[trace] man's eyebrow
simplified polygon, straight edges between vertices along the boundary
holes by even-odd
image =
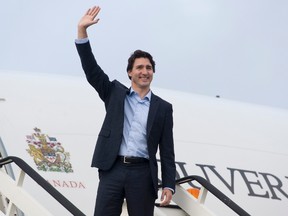
[[[136,68],[141,68],[145,66],[142,64],[138,65],[135,65]]]
[[[135,66],[137,68],[144,68],[142,67],[152,68],[152,65],[146,64],[148,65],[140,64]]]

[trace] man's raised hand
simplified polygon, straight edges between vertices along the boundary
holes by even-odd
[[[98,19],[97,16],[100,11],[101,10],[99,6],[95,6],[93,7],[88,9],[88,10],[80,20],[78,24],[78,39],[84,38],[88,36],[87,35],[86,29],[90,26],[95,24],[99,21],[99,17]]]

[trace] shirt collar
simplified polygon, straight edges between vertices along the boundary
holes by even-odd
[[[151,95],[152,93],[150,89],[148,92],[143,99],[143,100],[147,100],[150,101],[151,99]],[[132,96],[133,94],[137,94],[138,96],[138,93],[134,91],[134,90],[131,86],[129,94],[127,95]]]

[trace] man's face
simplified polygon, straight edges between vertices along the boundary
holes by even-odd
[[[132,84],[132,87],[137,88],[145,89],[148,88],[149,90],[150,86],[151,81],[152,83],[153,75],[153,68],[148,58],[136,58],[133,66],[132,70],[128,72],[129,77],[130,76]]]

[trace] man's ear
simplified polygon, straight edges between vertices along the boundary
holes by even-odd
[[[130,73],[131,75],[131,71],[130,69],[127,73],[130,80],[131,80],[131,76]]]

